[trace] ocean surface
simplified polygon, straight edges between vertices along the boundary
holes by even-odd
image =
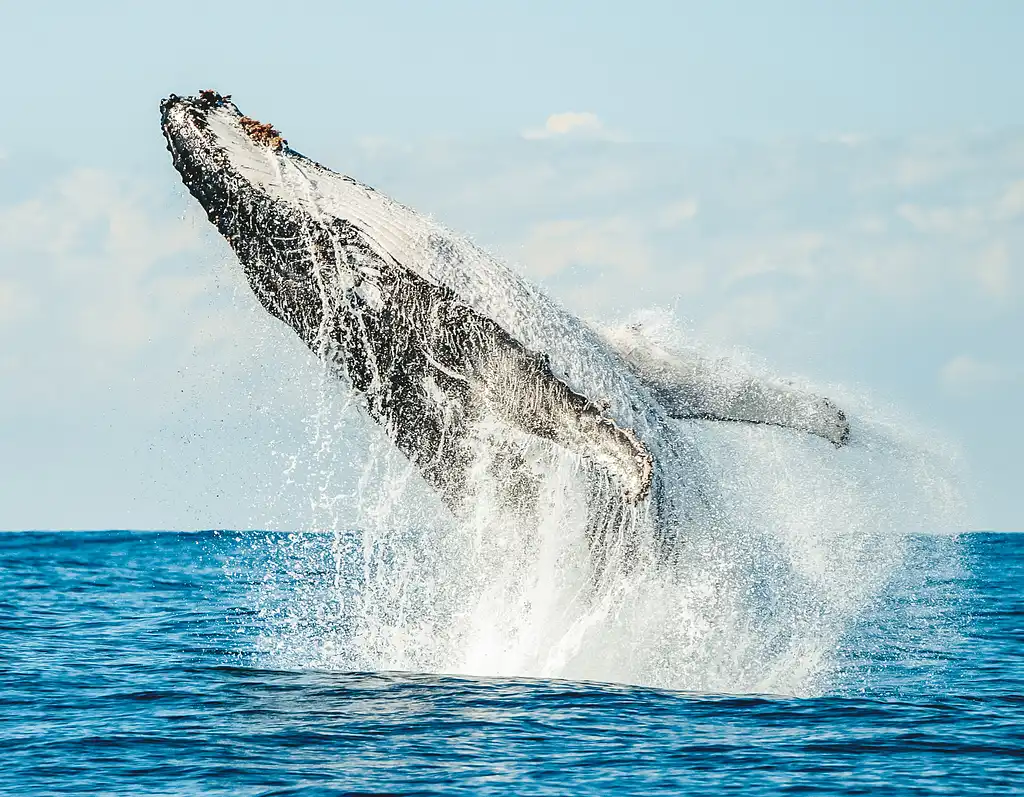
[[[956,538],[912,537],[903,567],[843,630],[822,687],[800,695],[689,691],[593,681],[349,670],[323,652],[335,640],[324,629],[349,633],[329,596],[299,586],[337,583],[338,539],[326,534],[124,532],[0,533],[0,794],[267,795],[388,794],[701,794],[729,790],[749,794],[1014,794],[1024,789],[1024,535],[972,534]],[[294,595],[298,593],[309,611],[295,612]]]

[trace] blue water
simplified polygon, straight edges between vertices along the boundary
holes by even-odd
[[[267,613],[266,583],[288,584],[290,559],[266,556],[268,534],[108,532],[0,534],[0,794],[536,794],[700,794],[719,789],[754,794],[1012,794],[1024,790],[1024,535],[968,534],[957,541],[920,536],[902,574],[848,629],[837,655],[836,675],[827,692],[811,697],[699,694],[599,683],[333,671],[269,666],[266,641],[282,620]],[[330,551],[330,539],[309,535],[304,544]]]

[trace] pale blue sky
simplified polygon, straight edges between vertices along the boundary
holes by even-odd
[[[558,110],[588,109],[639,139],[690,141],[866,131],[881,135],[1000,127],[1024,123],[1020,67],[1024,5],[1014,1],[864,0],[748,2],[456,2],[202,2],[144,3],[97,0],[90,2],[4,3],[0,58],[5,79],[3,129],[7,147],[67,151],[66,134],[73,131],[102,159],[149,152],[152,97],[201,85],[227,87],[273,120],[288,120],[292,136],[322,150],[322,141],[370,134],[415,139],[430,135],[508,134]],[[317,119],[304,110],[315,99],[322,104]]]
[[[289,437],[302,434],[303,397],[287,387],[309,364],[293,341],[252,310],[224,247],[195,216],[166,157],[156,118],[160,97],[210,87],[234,94],[243,110],[279,125],[299,150],[388,191],[498,250],[581,314],[602,320],[657,304],[672,306],[700,339],[727,350],[738,348],[779,371],[865,396],[962,451],[977,527],[1024,528],[1022,425],[1014,419],[1024,401],[1024,170],[1024,3],[923,2],[511,3],[3,3],[0,64],[6,77],[0,111],[0,408],[0,527],[167,527],[285,525],[302,495],[284,496],[275,509],[255,508],[251,493],[275,489]]]

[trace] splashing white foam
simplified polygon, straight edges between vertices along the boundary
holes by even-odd
[[[835,685],[836,655],[845,632],[879,596],[904,564],[908,534],[957,528],[962,521],[954,456],[897,420],[887,420],[864,399],[834,386],[814,391],[831,397],[848,411],[854,431],[850,445],[839,450],[816,437],[790,430],[742,424],[678,421],[678,432],[694,436],[720,519],[713,528],[687,530],[676,561],[627,570],[612,566],[595,586],[586,534],[585,491],[572,456],[539,452],[531,465],[543,475],[539,524],[505,515],[488,490],[486,466],[478,468],[472,512],[457,523],[380,430],[361,417],[327,376],[307,391],[316,409],[307,422],[308,435],[289,456],[288,478],[300,482],[306,505],[297,509],[314,533],[267,546],[267,579],[256,586],[256,596],[264,622],[260,655],[268,666],[354,670],[402,670],[477,675],[550,677],[614,681],[697,691],[816,694]],[[691,346],[678,326],[663,317],[651,330],[661,348]]]

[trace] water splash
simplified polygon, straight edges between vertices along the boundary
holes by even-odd
[[[687,532],[675,561],[629,569],[614,563],[595,587],[587,535],[587,490],[573,456],[538,446],[530,465],[542,475],[539,522],[506,513],[482,461],[474,472],[475,498],[468,516],[456,521],[377,427],[365,420],[331,376],[306,386],[311,412],[305,437],[288,456],[287,478],[301,480],[309,533],[266,544],[267,579],[253,590],[262,618],[260,659],[273,667],[436,672],[480,675],[553,677],[623,682],[698,691],[815,694],[835,687],[843,678],[838,653],[846,633],[881,597],[906,565],[909,534],[955,528],[962,520],[954,456],[857,396],[834,386],[816,392],[831,395],[849,411],[856,431],[851,444],[842,450],[801,432],[748,425],[678,421],[678,434],[690,435],[705,458],[706,493],[715,497],[717,522]],[[664,319],[653,332],[660,346],[692,346],[678,325]],[[623,536],[637,532],[645,517],[620,518]]]

